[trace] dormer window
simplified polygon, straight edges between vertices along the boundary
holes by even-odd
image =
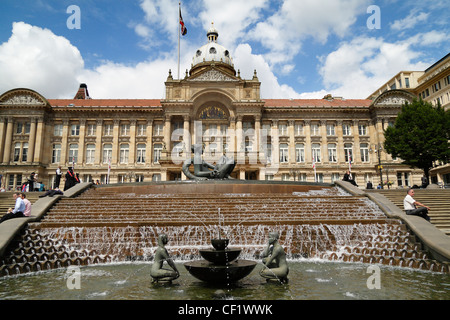
[[[210,54],[216,54],[217,52],[216,48],[212,47],[211,47],[209,51]]]
[[[197,50],[196,55],[198,58],[202,53],[202,51],[201,50]]]

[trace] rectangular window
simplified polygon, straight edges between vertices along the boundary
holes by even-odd
[[[157,136],[161,136],[163,135],[163,131],[164,125],[162,124],[155,124],[154,129],[154,135]]]
[[[78,144],[71,144],[69,147],[69,158],[68,160],[70,164],[75,163],[77,163],[78,157]]]
[[[280,144],[280,163],[288,163],[288,145],[286,144]]]
[[[364,136],[367,135],[367,126],[364,124],[360,124],[359,126],[358,124],[359,134],[360,136]]]
[[[121,136],[129,136],[130,134],[130,125],[128,124],[122,124],[121,127]]]
[[[409,78],[405,78],[405,84],[406,88],[410,88],[410,83]]]
[[[327,136],[334,136],[336,135],[335,130],[335,126],[334,124],[331,124],[327,125]]]
[[[20,158],[20,156],[21,144],[19,143],[15,143],[14,150],[14,162],[18,162]]]
[[[147,125],[145,124],[139,124],[137,128],[137,135],[140,136],[146,136]]]
[[[71,136],[79,136],[80,129],[80,125],[78,124],[73,124],[71,127]]]
[[[103,163],[105,164],[109,162],[112,158],[112,144],[105,144],[103,147]]]
[[[63,125],[61,124],[55,124],[54,129],[54,136],[62,136],[63,129]]]
[[[104,127],[104,136],[113,136],[113,131],[114,125],[112,124],[105,124]]]
[[[304,144],[296,144],[295,150],[296,162],[299,163],[304,163],[305,161],[305,151]]]
[[[95,159],[95,145],[93,144],[88,144],[86,147],[86,164],[93,164]]]
[[[336,144],[328,144],[328,158],[329,162],[337,162],[337,149]]]
[[[303,124],[300,124],[296,123],[294,127],[295,135],[296,136],[302,136],[304,133]]]
[[[312,144],[312,157],[314,161],[314,162],[319,163],[321,162],[321,148],[320,144]]]
[[[319,136],[320,134],[320,126],[317,124],[311,124],[311,136]]]
[[[121,164],[127,164],[129,160],[129,144],[124,144],[120,145],[120,155],[119,160]]]
[[[55,164],[60,162],[61,152],[61,144],[55,144],[53,145],[52,156],[52,163]]]
[[[22,147],[22,162],[27,162],[28,160],[28,143],[24,143]]]
[[[146,146],[145,144],[138,144],[137,147],[137,163],[140,164],[145,164]]]
[[[161,157],[162,148],[162,144],[155,144],[154,146],[154,150],[153,159],[154,163],[159,163],[159,161]]]
[[[361,161],[364,162],[369,162],[369,147],[367,143],[363,143],[361,144],[360,145]]]
[[[352,144],[344,144],[344,148],[345,162],[347,162],[348,163],[350,159],[351,159],[353,163],[353,157]]]
[[[343,127],[343,135],[346,136],[350,136],[351,134],[351,125],[349,124],[343,124],[342,129]]]
[[[87,136],[95,136],[96,134],[96,125],[94,124],[88,124],[87,129]]]
[[[22,122],[18,122],[16,128],[16,134],[22,134],[23,128],[23,124]]]
[[[278,132],[279,136],[286,136],[288,135],[288,131],[287,124],[280,124],[278,128]]]

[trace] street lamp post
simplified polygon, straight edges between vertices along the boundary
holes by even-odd
[[[384,187],[382,175],[382,170],[383,168],[381,164],[381,155],[382,147],[380,143],[377,144],[379,145],[374,145],[374,152],[377,153],[378,159],[378,166],[380,178],[381,189],[384,189]]]

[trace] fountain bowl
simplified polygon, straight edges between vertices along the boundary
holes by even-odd
[[[203,258],[209,262],[211,262],[217,265],[226,265],[231,263],[237,259],[241,252],[241,249],[235,249],[229,248],[231,249],[219,250],[211,249],[199,250],[200,253]]]
[[[225,250],[227,247],[229,243],[229,239],[211,239],[211,243],[213,247],[217,250]]]
[[[252,272],[255,267],[257,263],[253,261],[247,260],[238,260],[231,263],[227,265],[216,265],[210,262],[203,260],[188,262],[184,264],[185,268],[195,277],[200,280],[210,283],[224,284],[231,283],[235,282],[242,279],[247,276]]]

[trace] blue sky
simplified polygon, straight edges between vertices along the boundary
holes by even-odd
[[[189,68],[196,49],[206,43],[206,31],[213,21],[219,33],[219,43],[229,49],[234,60],[235,68],[240,70],[242,78],[252,78],[255,68],[262,83],[261,98],[321,98],[328,93],[350,99],[366,98],[381,85],[402,70],[424,70],[450,52],[449,7],[447,1],[351,0],[191,0],[182,2],[182,14],[189,32],[181,41],[181,74]],[[142,98],[157,99],[164,98],[164,84],[170,68],[177,76],[178,0],[133,0],[121,1],[95,0],[0,0],[0,93],[14,88],[25,87],[38,91],[48,98],[73,98],[80,83],[87,83],[92,98]],[[73,4],[81,9],[80,17],[81,29],[69,29],[66,22],[71,16],[66,9]],[[368,29],[367,22],[375,12],[367,10],[372,5],[379,6],[381,19],[379,29]]]

